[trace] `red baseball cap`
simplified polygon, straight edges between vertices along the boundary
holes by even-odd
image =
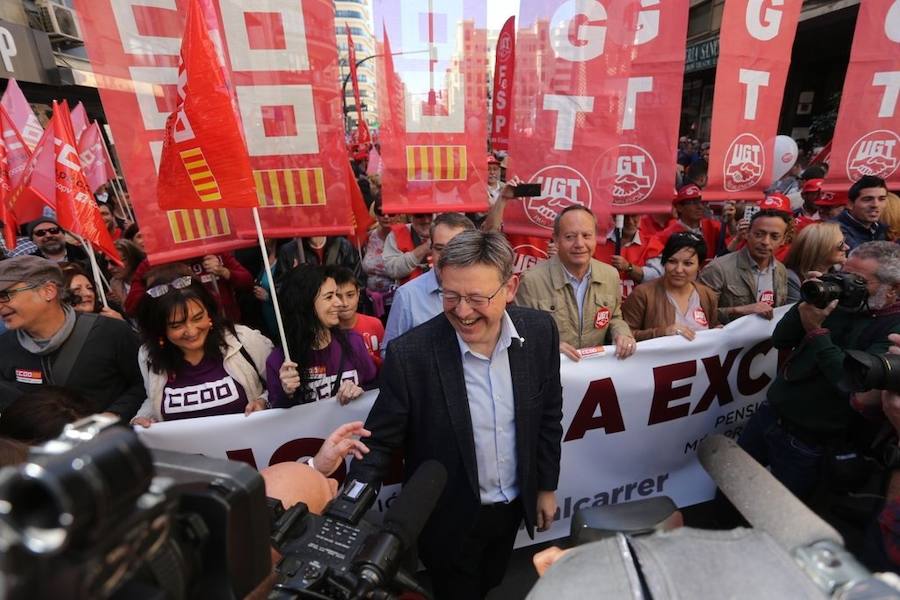
[[[809,193],[820,192],[825,179],[818,178],[816,179],[811,179],[805,182],[802,187],[801,192],[804,193]]]
[[[493,154],[489,154],[487,158],[487,163],[488,165],[495,164],[500,165],[501,163]]]
[[[789,215],[793,214],[790,199],[785,195],[777,192],[766,196],[759,204],[761,210],[773,210],[789,214]]]
[[[700,187],[695,184],[687,184],[678,189],[675,197],[674,202],[678,202],[701,199],[702,193]]]
[[[817,206],[829,207],[842,206],[846,205],[849,199],[846,192],[840,192],[828,191],[821,193],[814,203]]]

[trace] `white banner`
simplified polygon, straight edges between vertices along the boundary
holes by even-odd
[[[736,320],[723,329],[699,332],[694,341],[672,336],[641,342],[635,355],[625,360],[615,359],[609,346],[604,353],[574,363],[563,357],[561,371],[564,398],[561,472],[557,497],[559,512],[553,527],[531,541],[522,529],[515,545],[519,547],[568,535],[571,517],[578,508],[619,503],[662,495],[670,496],[678,506],[687,506],[712,499],[715,487],[695,458],[698,441],[710,433],[722,433],[734,438],[762,400],[777,370],[778,353],[772,350],[770,339],[775,323],[788,309],[776,309],[776,319],[770,322],[754,315]],[[249,416],[237,415],[192,419],[156,424],[149,429],[137,428],[143,441],[150,447],[243,460],[261,468],[271,464],[313,456],[327,434],[344,422],[365,419],[378,391],[371,391],[346,407],[329,400],[282,410],[260,411]],[[398,489],[396,485],[386,485],[375,507],[381,513]],[[334,476],[342,479],[343,469]]]

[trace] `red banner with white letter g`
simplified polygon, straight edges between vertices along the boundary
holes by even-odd
[[[402,3],[391,0],[376,0],[376,23],[383,24],[382,76],[378,79],[381,125],[379,137],[385,172],[383,179],[383,211],[393,213],[439,212],[457,211],[476,212],[487,209],[485,141],[487,137],[485,120],[486,108],[485,88],[487,47],[486,6],[481,0],[408,0]]]
[[[790,63],[791,53],[802,3],[758,0],[730,0],[725,6],[720,34],[720,49],[715,84],[708,184],[703,194],[704,200],[742,199],[762,192],[771,182],[777,157],[773,155],[785,83]]]
[[[881,1],[865,0],[861,3],[833,141],[829,175],[825,189],[845,191],[851,183],[866,175],[874,175],[887,179],[890,188],[900,184],[900,60],[900,0]]]
[[[670,209],[674,179],[678,113],[681,97],[688,1],[657,2],[642,0],[565,1],[525,0],[521,5],[517,43],[514,104],[508,173],[542,186],[540,196],[509,201],[504,217],[504,232],[549,238],[557,214],[571,204],[590,207],[602,222],[609,213],[663,212]]]

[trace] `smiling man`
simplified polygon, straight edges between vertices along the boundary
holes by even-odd
[[[589,209],[580,205],[571,205],[559,213],[554,224],[553,240],[558,247],[558,254],[524,273],[516,298],[517,305],[546,311],[552,315],[560,332],[560,351],[572,360],[580,360],[579,349],[615,343],[617,357],[626,358],[634,353],[636,344],[629,327],[622,317],[619,275],[616,269],[593,258],[596,246],[597,225],[595,217]]]
[[[438,599],[480,599],[502,581],[520,522],[524,519],[527,532],[548,529],[554,517],[560,457],[562,401],[559,373],[558,334],[552,318],[546,313],[507,305],[514,298],[518,283],[513,274],[513,251],[503,235],[497,232],[463,231],[448,242],[438,263],[441,275],[443,313],[390,343],[382,372],[380,392],[367,420],[369,455],[352,463],[348,477],[379,484],[389,471],[395,449],[404,450],[404,481],[424,462],[431,459],[441,462],[448,471],[447,485],[419,540],[420,557],[430,573]]]
[[[887,201],[887,189],[885,181],[881,177],[871,176],[864,176],[852,185],[848,191],[849,202],[847,208],[835,219],[844,234],[845,243],[852,249],[865,242],[886,240],[886,233],[887,227],[879,221]]]
[[[89,313],[78,313],[61,301],[62,271],[52,261],[32,255],[0,261],[0,317],[9,331],[0,336],[0,382],[23,393],[34,390],[39,385],[49,384],[66,387],[76,392],[92,404],[86,408],[92,412],[113,412],[127,422],[133,417],[144,399],[143,381],[137,364],[138,340],[126,322]],[[2,398],[9,402],[15,398]]]

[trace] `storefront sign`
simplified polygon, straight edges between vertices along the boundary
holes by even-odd
[[[49,39],[45,33],[36,31],[27,27],[6,21],[0,19],[0,78],[14,78],[20,81],[25,81],[49,84],[53,84],[50,75],[56,68]]]
[[[717,65],[719,50],[719,37],[690,45],[686,50],[685,73],[690,73],[713,68]]]

